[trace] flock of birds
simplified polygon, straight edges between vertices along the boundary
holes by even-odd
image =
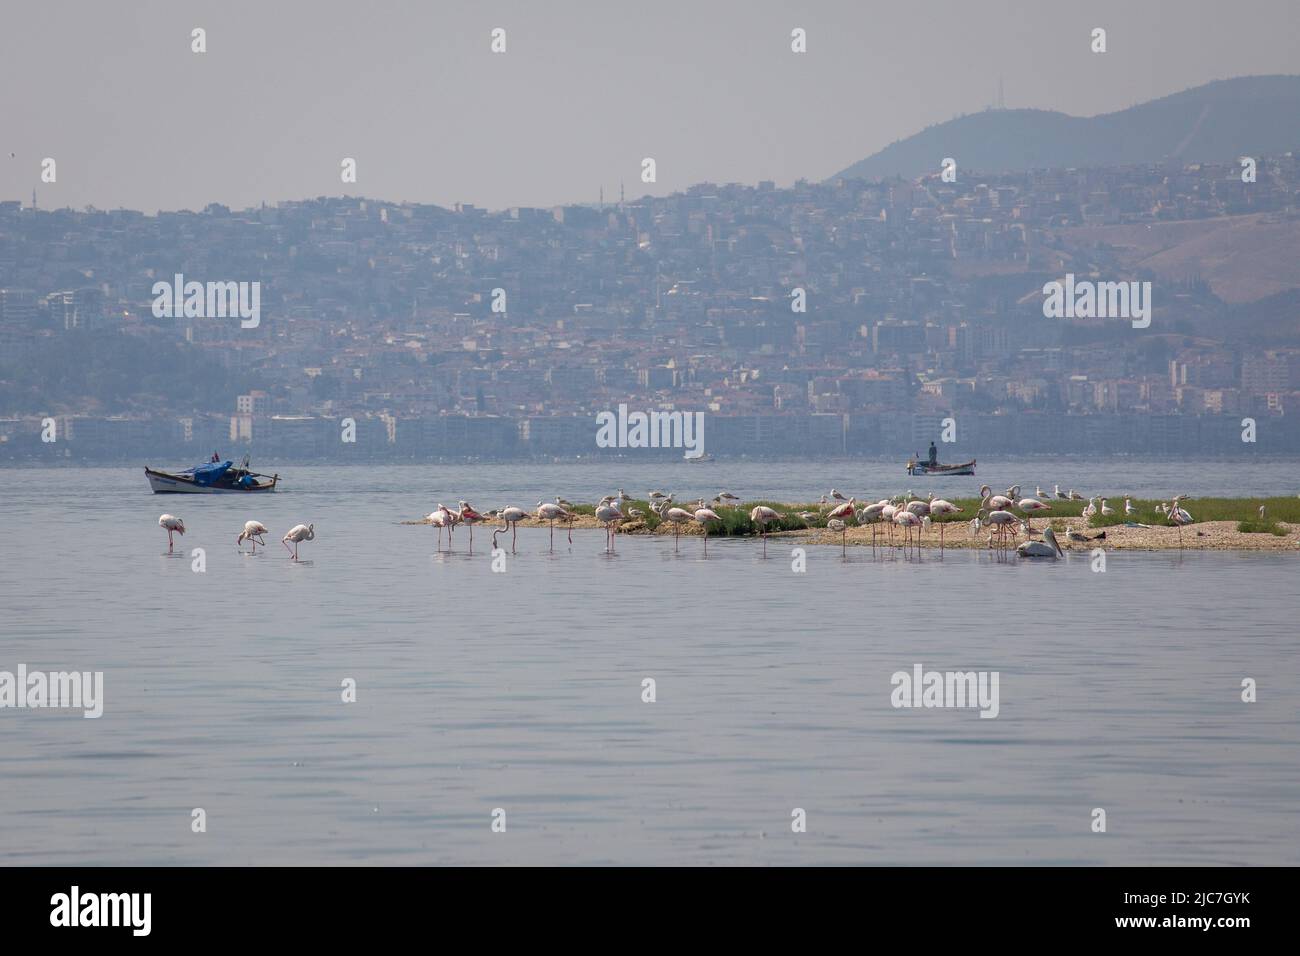
[[[282,538],[282,542],[294,561],[299,561],[298,546],[301,542],[314,540],[314,524],[299,524],[290,529]],[[237,537],[237,549],[242,551],[242,543],[246,540],[250,542],[252,553],[256,553],[257,545],[267,546],[263,536],[271,532],[262,523],[255,520],[248,520]],[[157,522],[168,534],[168,553],[174,553],[174,536],[178,534],[183,536],[186,532],[184,521],[180,518],[170,514],[162,514]]]
[[[922,500],[909,491],[859,506],[857,498],[833,489],[819,500],[820,511],[784,514],[766,505],[755,505],[747,515],[759,529],[765,557],[768,525],[797,517],[807,527],[823,520],[828,531],[841,533],[842,552],[846,553],[848,522],[871,527],[873,549],[884,535],[888,547],[919,548],[925,532],[937,523],[942,554],[946,518],[963,512],[961,507],[931,494]],[[998,495],[986,484],[980,488],[981,503],[969,525],[972,538],[988,528],[987,547],[1008,550],[1021,533],[1027,539],[1014,545],[1016,553],[1023,558],[1058,558],[1064,554],[1053,528],[1034,529],[1033,516],[1053,509],[1047,500],[1086,500],[1072,489],[1062,493],[1058,484],[1050,496],[1038,486],[1035,496],[1022,497],[1019,484]],[[438,530],[437,549],[441,550],[444,530],[449,551],[458,525],[467,527],[471,554],[475,524],[500,521],[491,534],[494,552],[500,535],[510,531],[512,554],[517,546],[517,523],[532,518],[548,523],[552,551],[556,522],[567,525],[568,541],[572,545],[572,526],[579,516],[571,503],[558,496],[553,502],[539,501],[533,514],[515,506],[480,513],[462,499],[454,510],[440,503],[425,519]],[[700,497],[691,508],[672,504],[674,495],[652,490],[647,497],[648,506],[658,519],[673,526],[675,552],[683,528],[694,523],[702,529],[706,556],[710,528],[725,521],[717,509],[742,510],[741,498],[729,492],[720,492],[709,505]],[[606,495],[595,504],[594,517],[606,530],[606,552],[611,554],[620,524],[645,519],[645,512],[628,504],[633,500],[621,487],[617,494]],[[1178,495],[1156,509],[1179,530],[1179,542],[1182,547],[1182,527],[1194,520],[1181,504],[1190,496]],[[290,529],[281,540],[294,561],[298,560],[298,544],[315,539],[314,524],[299,524]],[[261,522],[249,520],[237,537],[237,549],[247,540],[255,553],[269,531]],[[184,520],[166,513],[157,522],[168,534],[168,554],[173,552],[175,534],[185,535]],[[1084,519],[1117,514],[1105,497],[1091,497],[1082,512]],[[1083,543],[1106,538],[1105,530],[1091,536],[1070,528],[1066,533],[1069,541]],[[1130,497],[1124,496],[1123,513],[1130,519],[1137,514]]]

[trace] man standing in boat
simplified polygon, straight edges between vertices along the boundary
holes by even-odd
[[[936,444],[932,441],[929,447],[929,459],[928,464],[930,468],[934,468],[938,465],[937,458],[937,449]]]

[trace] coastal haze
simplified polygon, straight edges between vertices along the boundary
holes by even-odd
[[[5,12],[0,40],[0,521],[13,540],[0,562],[0,671],[102,672],[102,716],[4,704],[0,864],[720,864],[1293,865],[1300,862],[1296,528],[1300,434],[1300,59],[1294,3],[940,3],[924,10],[845,3],[468,4],[49,3]],[[516,552],[493,552],[491,520],[447,546],[424,518],[439,505],[534,509],[563,496],[585,507],[624,489],[640,504],[657,488],[683,507],[733,491],[741,507],[710,539],[631,527],[607,551],[600,529],[524,525]],[[944,532],[968,548],[866,548],[826,530],[832,499],[801,534],[758,539],[745,516],[754,501],[816,509],[835,490],[867,502],[945,497],[971,505]],[[1031,561],[968,525],[982,484],[1053,499],[1065,553]],[[274,494],[152,495],[142,470],[242,459],[279,481]],[[893,679],[914,669],[999,675],[996,718],[973,706],[900,708]],[[255,556],[235,538],[251,519],[269,529]],[[928,462],[969,466],[969,477],[907,473]],[[300,558],[293,561],[279,539],[298,524]]]

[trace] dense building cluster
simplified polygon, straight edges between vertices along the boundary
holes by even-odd
[[[617,406],[706,413],[709,453],[764,455],[789,453],[908,454],[939,435],[944,419],[955,419],[960,449],[1013,452],[1030,448],[1201,453],[1239,442],[1243,415],[1272,422],[1273,451],[1300,450],[1285,413],[1300,407],[1299,343],[1235,336],[1230,308],[1201,277],[1149,274],[1094,230],[1253,215],[1271,223],[1295,219],[1300,167],[1291,155],[1261,160],[1256,182],[1244,183],[1238,165],[1124,167],[868,182],[700,185],[669,197],[499,211],[324,197],[239,211],[213,205],[200,212],[74,211],[0,202],[0,455],[12,458],[137,456],[246,446],[283,456],[430,458],[596,454],[594,415]],[[1066,321],[1044,318],[1042,285],[1066,273],[1154,281],[1154,322],[1144,330],[1115,318]],[[158,317],[153,286],[180,274],[188,281],[260,283],[260,321],[252,328],[229,316]],[[52,418],[61,443],[40,439]]]

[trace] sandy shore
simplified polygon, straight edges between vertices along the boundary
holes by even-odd
[[[1062,549],[1087,552],[1098,546],[1110,550],[1178,550],[1180,546],[1178,528],[1155,526],[1139,528],[1112,526],[1103,529],[1089,528],[1081,518],[1054,519],[1053,525]],[[1186,550],[1295,551],[1300,547],[1300,524],[1282,524],[1288,535],[1239,532],[1235,521],[1205,521],[1182,528],[1181,545]],[[967,521],[945,522],[944,549],[988,548],[987,528],[972,538]],[[773,531],[767,537],[817,546],[840,546],[841,535],[815,527],[809,530]],[[626,521],[619,528],[619,534],[645,535],[672,538],[672,526],[661,525],[657,532],[649,530],[642,521]],[[871,546],[872,526],[850,526],[845,537],[847,546]],[[574,530],[603,530],[603,526],[590,515],[578,515],[572,526]],[[1086,543],[1069,541],[1063,529],[1075,530],[1092,538],[1104,530],[1107,537]],[[937,524],[923,535],[920,547],[937,549],[940,543]],[[703,535],[702,529],[692,522],[680,528],[682,537]],[[476,533],[490,539],[492,528],[500,525],[488,522],[476,526]],[[888,528],[877,524],[878,545],[888,545]],[[548,527],[547,522],[531,518],[520,522],[520,527]],[[413,525],[429,525],[427,518],[401,522]],[[567,525],[556,522],[556,531],[567,531]],[[1036,531],[1046,526],[1045,522],[1035,521]],[[895,529],[895,542],[902,542],[901,534]],[[1015,539],[1018,544],[1026,539],[1022,534]],[[457,529],[458,536],[465,533],[464,527]]]
[[[1172,527],[1131,528],[1124,526],[1111,526],[1101,530],[1087,527],[1082,519],[1057,519],[1054,523],[1058,541],[1063,549],[1086,552],[1098,547],[1108,550],[1179,550],[1179,529]],[[1294,551],[1300,544],[1300,525],[1283,524],[1289,533],[1284,537],[1268,533],[1239,533],[1236,521],[1206,521],[1182,528],[1182,548],[1189,550]],[[988,548],[987,529],[976,538],[971,537],[968,524],[951,522],[945,531],[944,548]],[[813,545],[840,545],[840,535],[818,529],[814,532],[782,532],[781,537],[803,537]],[[849,527],[846,540],[849,546],[871,545],[871,527]],[[1106,538],[1085,543],[1069,541],[1061,529],[1062,525],[1093,538],[1104,529]],[[938,530],[932,526],[921,546],[939,548]],[[1020,543],[1027,539],[1021,534],[1015,540]],[[1043,527],[1043,523],[1035,523],[1035,529]]]

